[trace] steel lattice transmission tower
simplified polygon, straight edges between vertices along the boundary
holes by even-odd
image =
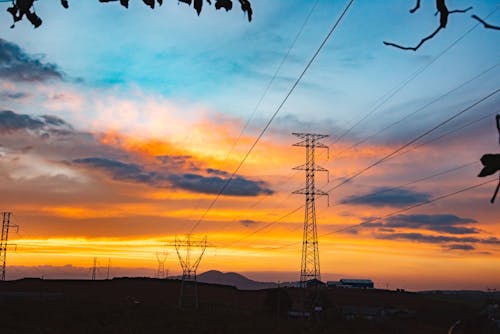
[[[179,302],[179,309],[188,308],[198,308],[198,293],[196,272],[207,247],[207,240],[206,236],[201,240],[191,240],[191,234],[188,234],[185,240],[181,240],[175,239],[175,248],[183,271],[182,278]],[[192,254],[192,248],[198,248],[196,255]]]
[[[2,266],[0,276],[0,280],[5,281],[6,275],[6,263],[7,253],[9,246],[16,246],[11,244],[9,245],[8,241],[9,231],[12,228],[16,228],[16,232],[19,226],[10,224],[12,213],[10,212],[2,212],[2,226],[0,242],[0,258],[2,262]]]
[[[92,280],[96,280],[97,266],[97,257],[94,257],[93,260],[92,274],[91,278]]]
[[[306,163],[293,169],[298,170],[304,170],[306,174],[306,179],[305,188],[292,192],[295,194],[303,194],[306,196],[303,235],[300,282],[302,287],[306,286],[308,281],[316,279],[321,281],[317,231],[315,205],[315,196],[328,196],[328,194],[315,188],[315,172],[328,172],[328,170],[315,164],[315,148],[329,148],[319,141],[329,136],[325,135],[306,133],[291,133],[303,140],[293,145],[294,146],[305,147],[306,151]]]
[[[167,272],[165,269],[165,264],[168,254],[168,252],[166,251],[159,251],[161,252],[156,252],[156,256],[158,264],[157,273],[156,272],[156,277],[160,279],[164,279],[167,278],[168,273]]]

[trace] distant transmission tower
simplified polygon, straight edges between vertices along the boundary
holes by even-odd
[[[304,133],[292,133],[296,136],[303,140],[293,145],[306,148],[306,164],[293,168],[296,170],[304,170],[306,174],[306,179],[305,188],[292,192],[295,194],[306,194],[302,252],[300,282],[301,286],[305,287],[309,281],[316,279],[321,281],[318,243],[315,206],[315,196],[328,196],[328,194],[315,188],[315,171],[328,172],[327,170],[315,164],[315,148],[327,148],[329,147],[318,141],[329,136],[325,135]]]
[[[10,222],[12,214],[11,212],[2,212],[2,227],[0,243],[0,256],[2,263],[2,267],[0,275],[0,280],[5,281],[6,275],[6,263],[7,253],[9,246],[16,246],[14,245],[9,245],[8,241],[9,231],[12,228],[16,228],[16,232],[18,229],[18,225],[11,225]]]
[[[191,235],[188,233],[186,240],[175,240],[175,248],[183,271],[182,278],[179,302],[179,309],[188,308],[198,308],[198,293],[196,272],[207,246],[207,240],[206,236],[201,240],[195,241],[191,239]],[[199,248],[197,255],[193,256],[192,251],[193,248]]]
[[[97,264],[97,257],[94,257],[93,260],[92,276],[92,280],[96,280]]]
[[[164,279],[167,278],[167,273],[165,269],[165,264],[168,254],[168,252],[166,251],[162,251],[160,252],[156,252],[156,256],[158,264],[158,268],[157,270],[156,277],[160,279]]]
[[[110,262],[110,258],[108,258],[107,267],[106,281],[107,280],[111,279],[110,278],[110,267],[111,263]]]

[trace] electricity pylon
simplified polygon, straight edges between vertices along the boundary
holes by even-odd
[[[16,233],[18,229],[18,225],[14,225],[10,224],[12,213],[10,212],[2,212],[2,226],[0,242],[0,258],[2,262],[2,266],[0,276],[0,280],[5,281],[6,275],[6,263],[7,253],[9,246],[16,246],[12,244],[9,245],[8,241],[9,231],[12,228],[16,228]]]
[[[93,260],[92,276],[92,280],[96,280],[97,266],[97,257],[94,257]]]
[[[191,239],[191,234],[188,234],[185,240],[181,240],[175,239],[175,248],[183,271],[181,284],[181,288],[179,302],[179,309],[188,308],[198,308],[198,292],[196,272],[207,246],[207,238],[206,236],[201,240],[196,241]],[[192,248],[199,248],[197,255],[193,256],[192,252]]]
[[[162,251],[160,252],[156,252],[156,256],[158,264],[158,268],[157,270],[156,277],[160,279],[164,279],[167,278],[167,274],[165,268],[165,264],[168,254],[168,252],[166,251]]]
[[[110,264],[111,266],[110,258],[108,258],[107,267],[106,280],[109,280],[110,278]]]
[[[306,287],[308,282],[312,280],[321,280],[318,242],[317,231],[315,205],[315,196],[328,196],[328,194],[315,188],[315,171],[328,172],[328,170],[315,164],[315,148],[327,148],[329,147],[318,141],[329,136],[325,135],[306,133],[291,133],[303,140],[292,146],[306,147],[306,163],[293,169],[298,170],[304,170],[306,174],[306,180],[305,187],[292,193],[297,194],[302,194],[306,195],[303,233],[303,239],[301,265],[300,281],[301,287]]]

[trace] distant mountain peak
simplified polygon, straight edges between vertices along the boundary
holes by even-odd
[[[200,282],[214,284],[218,284],[234,286],[241,290],[254,290],[271,288],[276,287],[277,284],[272,282],[260,282],[252,280],[238,273],[234,272],[226,272],[226,273],[216,270],[209,270],[197,276],[197,280]]]

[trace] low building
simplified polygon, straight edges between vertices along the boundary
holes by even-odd
[[[340,279],[340,281],[343,286],[347,286],[355,288],[374,288],[374,284],[372,280],[368,279]]]
[[[353,288],[374,288],[374,284],[372,280],[368,279],[341,279],[338,281],[328,281],[327,284],[328,287]]]

